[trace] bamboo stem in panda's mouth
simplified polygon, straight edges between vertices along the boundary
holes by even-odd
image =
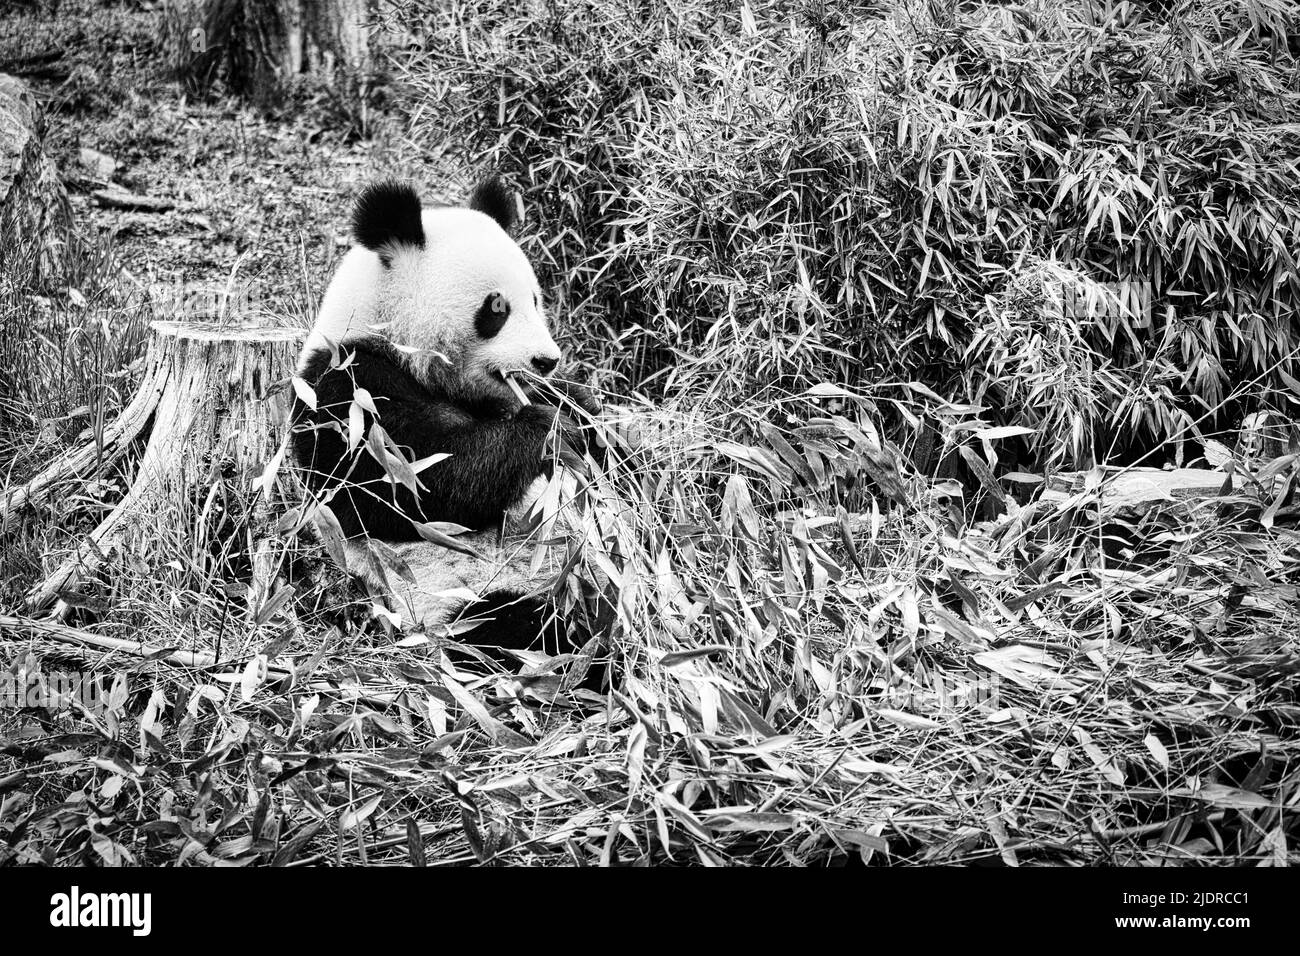
[[[514,377],[512,373],[501,373],[504,380],[518,398],[522,405],[526,406],[531,404],[522,387]]]

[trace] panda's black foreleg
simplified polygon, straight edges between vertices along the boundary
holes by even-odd
[[[588,455],[599,464],[604,463],[605,451],[600,432],[601,403],[592,391],[579,383],[560,380],[548,379],[533,383],[532,390],[538,400],[557,406],[563,439],[578,456]]]
[[[449,521],[479,530],[495,526],[508,508],[520,500],[533,480],[544,472],[544,451],[556,410],[548,406],[531,405],[523,407],[513,418],[479,420],[446,431],[429,429],[417,419],[418,409],[389,409],[383,418],[395,440],[410,447],[416,459],[441,452],[451,456],[429,467],[418,476],[425,489],[419,495],[419,510],[426,520]]]
[[[310,409],[295,396],[295,455],[308,472],[310,486],[319,493],[338,487],[331,504],[347,537],[364,534],[387,540],[415,540],[420,537],[411,522],[446,521],[481,530],[497,525],[505,511],[522,497],[530,483],[545,470],[544,451],[557,411],[549,405],[528,405],[510,417],[503,410],[462,406],[425,389],[403,365],[401,357],[384,343],[368,341],[353,344],[336,367],[327,351],[313,354],[301,373],[314,389],[317,405]],[[417,476],[424,489],[417,495],[389,480],[384,469],[363,446],[350,453],[346,440],[349,411],[358,390],[368,391],[379,413],[378,422],[395,443],[407,449],[411,461],[442,453],[451,456],[428,467]],[[364,426],[368,433],[375,418],[365,411]]]

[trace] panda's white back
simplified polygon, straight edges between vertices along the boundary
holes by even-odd
[[[303,352],[303,356],[314,350],[340,344],[352,338],[366,334],[377,319],[377,305],[383,267],[377,254],[357,244],[342,259],[324,294],[319,311]]]

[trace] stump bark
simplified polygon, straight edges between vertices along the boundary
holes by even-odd
[[[105,430],[102,459],[93,445],[69,452],[27,484],[0,496],[0,510],[50,502],[51,492],[67,482],[86,476],[99,461],[121,459],[136,441],[148,433],[128,493],[70,556],[29,594],[29,606],[38,610],[54,606],[55,616],[63,616],[68,608],[59,595],[74,590],[115,551],[154,552],[162,537],[177,530],[188,535],[192,520],[201,521],[221,485],[233,486],[250,508],[264,508],[269,488],[259,487],[268,462],[281,459],[289,426],[288,384],[305,331],[280,327],[160,322],[151,325],[144,376],[136,395],[120,417]],[[279,469],[271,480],[294,481],[291,469]]]

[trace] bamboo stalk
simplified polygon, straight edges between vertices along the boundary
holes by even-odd
[[[139,657],[147,657],[161,652],[164,648],[91,633],[53,621],[22,618],[9,615],[0,615],[0,634],[9,631],[25,632],[60,643],[120,652]],[[210,652],[177,650],[157,659],[183,666],[205,668],[215,666],[219,663]]]
[[[522,405],[526,406],[531,404],[529,399],[521,386],[512,374],[508,374],[503,377],[505,381],[517,397]]]

